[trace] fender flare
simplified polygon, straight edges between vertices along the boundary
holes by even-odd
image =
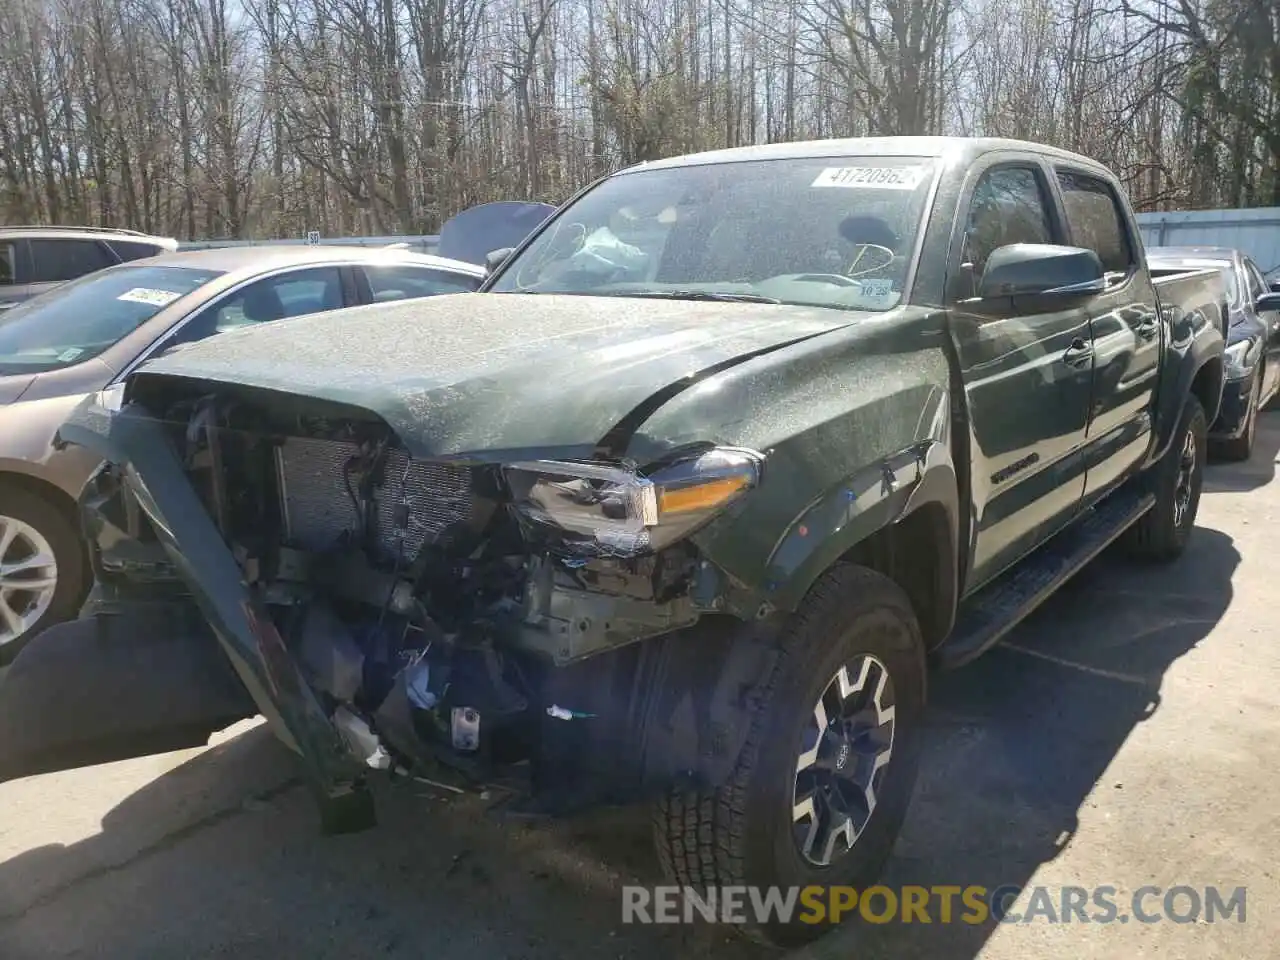
[[[1207,421],[1211,424],[1218,415],[1225,378],[1224,352],[1225,342],[1219,325],[1209,321],[1201,310],[1184,311],[1169,307],[1165,329],[1166,342],[1154,408],[1153,443],[1147,466],[1161,459],[1172,442],[1188,395],[1194,392],[1199,396],[1204,407]]]
[[[705,618],[692,627],[643,644],[640,689],[655,691],[640,712],[637,750],[643,781],[649,789],[662,788],[685,777],[701,788],[720,786],[730,775],[748,735],[761,685],[771,674],[779,655],[778,632],[786,623],[786,614],[800,604],[814,581],[867,538],[931,507],[943,533],[936,541],[938,583],[932,585],[938,617],[931,632],[944,637],[951,629],[958,600],[957,554],[959,509],[956,476],[949,448],[938,441],[926,441],[863,470],[807,508],[783,537],[770,563],[771,576],[787,571],[786,580],[771,580],[774,589],[768,616],[744,622],[734,617]]]
[[[1187,397],[1193,393],[1199,396],[1204,407],[1207,424],[1212,424],[1220,408],[1225,379],[1225,371],[1221,347],[1216,350],[1209,344],[1176,357],[1174,368],[1163,378],[1158,398],[1154,428],[1155,440],[1147,465],[1156,462],[1164,456],[1173,440]],[[1195,388],[1198,380],[1204,385],[1199,389]]]
[[[944,535],[937,547],[954,583],[957,571],[957,550],[960,512],[957,474],[949,446],[938,440],[925,440],[864,468],[806,508],[789,527],[776,546],[767,565],[766,597],[771,605],[782,610],[794,610],[820,575],[868,538],[930,506],[942,511]]]

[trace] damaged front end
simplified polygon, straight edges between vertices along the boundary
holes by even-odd
[[[3,703],[15,678],[47,699],[51,683],[65,696],[101,700],[104,717],[122,698],[155,702],[154,714],[131,725],[140,742],[173,722],[175,702],[202,704],[185,722],[191,739],[206,725],[261,711],[282,741],[300,756],[329,831],[360,829],[374,822],[365,780],[371,771],[439,777],[442,767],[460,782],[511,785],[513,808],[555,813],[602,801],[623,801],[676,779],[715,780],[727,774],[745,732],[742,697],[771,655],[766,626],[719,614],[734,606],[734,585],[694,547],[689,537],[761,482],[762,458],[751,451],[709,447],[689,449],[643,468],[621,461],[414,459],[384,421],[369,411],[325,401],[177,378],[153,378],[117,411],[90,400],[60,432],[60,442],[85,446],[106,460],[80,500],[98,585],[84,620],[49,631],[63,635],[109,619],[122,647],[143,645],[223,653],[226,662],[169,674],[227,690],[227,661],[253,703],[157,689],[164,680],[137,678],[142,694],[121,688],[96,699],[88,670],[82,683],[39,676],[39,643],[26,650],[0,692]],[[16,758],[6,744],[17,721],[0,711],[0,779],[50,768],[29,736]],[[162,637],[140,617],[157,606],[197,612],[181,637]],[[86,706],[81,723],[97,723]]]

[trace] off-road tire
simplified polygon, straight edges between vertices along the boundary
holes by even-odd
[[[1244,429],[1239,437],[1211,442],[1210,450],[1215,459],[1236,462],[1247,461],[1251,457],[1256,437],[1258,417],[1260,413],[1260,400],[1264,370],[1259,366],[1250,391]]]
[[[19,520],[33,527],[48,541],[57,563],[57,583],[51,604],[39,621],[20,639],[0,645],[0,666],[8,663],[43,630],[52,625],[75,617],[86,595],[90,574],[86,554],[80,534],[67,514],[49,501],[23,487],[0,480],[0,514]]]
[[[1207,458],[1207,427],[1204,409],[1197,397],[1190,395],[1186,401],[1173,440],[1161,461],[1153,468],[1152,489],[1156,497],[1155,505],[1125,533],[1123,540],[1130,555],[1143,560],[1162,563],[1174,561],[1184,552],[1196,520]],[[1194,464],[1190,482],[1190,500],[1179,523],[1176,514],[1176,503],[1184,451],[1189,435],[1194,443]]]
[[[756,700],[749,733],[735,768],[719,790],[699,792],[673,792],[654,805],[653,824],[659,859],[669,882],[699,890],[747,885],[788,888],[813,884],[846,885],[862,890],[876,882],[898,835],[913,792],[919,762],[921,721],[926,699],[926,657],[917,618],[904,591],[890,579],[867,568],[841,564],[819,578],[779,638],[779,655]],[[872,655],[887,667],[896,700],[892,751],[871,817],[850,851],[823,868],[805,862],[792,836],[797,761],[802,748],[802,735],[820,697],[840,669],[861,655]],[[735,924],[733,928],[751,939],[786,947],[814,940],[832,928],[829,924],[799,923],[800,904],[791,923]]]

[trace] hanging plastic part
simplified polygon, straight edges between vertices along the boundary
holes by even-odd
[[[391,765],[391,757],[382,745],[379,739],[367,723],[344,707],[340,706],[333,715],[333,722],[350,749],[357,756],[368,766],[374,769],[383,770],[389,769]]]
[[[424,656],[406,670],[407,695],[414,706],[422,710],[432,710],[437,705],[439,697],[430,689],[431,675],[430,667]]]
[[[553,704],[546,709],[547,715],[553,718],[562,720],[591,719],[597,716],[594,714],[581,712],[570,710],[561,706]]]

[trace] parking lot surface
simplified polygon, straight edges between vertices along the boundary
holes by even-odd
[[[1105,554],[985,658],[934,681],[927,756],[911,814],[885,880],[887,884],[1117,887],[1120,898],[1142,886],[1247,887],[1246,920],[1183,923],[861,924],[841,930],[794,958],[1016,958],[1261,957],[1275,954],[1280,833],[1271,784],[1280,763],[1280,678],[1274,594],[1280,486],[1273,481],[1280,440],[1280,413],[1264,416],[1253,460],[1246,464],[1211,466],[1193,546],[1177,565],[1153,570]],[[666,960],[779,957],[711,927],[622,925],[620,886],[660,883],[642,814],[614,812],[551,827],[494,822],[478,798],[454,796],[421,784],[382,791],[378,831],[322,840],[289,757],[260,724],[219,736],[208,748],[0,785],[0,958],[61,958],[437,958],[441,960],[563,960],[662,956]]]

